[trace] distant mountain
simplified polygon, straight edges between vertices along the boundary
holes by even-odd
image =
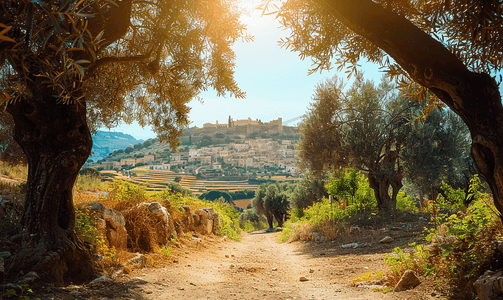
[[[145,141],[141,139],[137,140],[131,135],[120,132],[102,131],[98,131],[97,134],[92,136],[93,142],[92,155],[89,159],[99,160],[105,157],[110,153],[118,149],[124,149],[137,143],[142,143]]]

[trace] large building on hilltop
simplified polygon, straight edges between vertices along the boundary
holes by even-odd
[[[211,123],[207,123],[203,124],[203,129],[211,131],[229,133],[239,133],[248,134],[256,132],[260,133],[263,132],[276,133],[283,134],[282,117],[265,123],[258,119],[254,120],[250,118],[239,120],[233,120],[230,115],[227,124],[219,124],[218,119],[215,124]]]

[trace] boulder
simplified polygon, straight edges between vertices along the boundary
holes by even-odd
[[[171,207],[171,204],[169,199],[164,199],[160,202],[162,202],[163,206],[167,208],[168,209],[172,208]]]
[[[34,271],[32,271],[26,274],[18,281],[18,285],[30,284],[34,282],[35,280],[40,278],[38,274]]]
[[[194,227],[196,232],[202,235],[209,235],[213,233],[216,234],[220,228],[221,223],[219,219],[219,215],[211,208],[205,208],[203,209],[197,209],[192,216],[194,220]]]
[[[380,243],[390,243],[394,241],[394,239],[392,237],[388,236],[384,237],[384,238],[380,240]]]
[[[175,231],[177,235],[177,236],[182,237],[184,236],[183,226],[177,221],[174,222],[175,227]]]
[[[488,270],[474,282],[474,286],[476,290],[480,300],[499,300],[503,299],[503,270],[495,271]]]
[[[208,219],[208,214],[206,210],[204,209],[197,209],[195,212],[195,214],[199,216],[200,220],[201,221],[205,219]]]
[[[135,257],[132,258],[128,260],[126,264],[129,265],[140,265],[138,266],[143,267],[145,266],[147,262],[147,258],[143,254],[139,253],[136,253]]]
[[[191,214],[192,218],[192,222],[194,223],[198,223],[200,220],[199,215],[195,214]]]
[[[162,232],[159,238],[161,238],[160,243],[166,243],[171,236],[175,231],[174,221],[167,209],[158,202],[154,202],[150,203],[141,203],[140,205],[144,206],[148,210],[149,216],[156,220],[157,220],[156,228],[158,232]]]
[[[351,226],[349,231],[351,235],[360,234],[361,232],[361,228],[359,226],[355,225],[353,226]]]
[[[397,284],[394,289],[395,292],[399,292],[414,288],[415,287],[421,283],[420,281],[412,270],[408,270],[404,272],[404,273]]]
[[[104,205],[98,202],[88,202],[79,204],[79,207],[86,207],[95,213],[96,219],[96,225],[101,231],[105,233],[106,241],[105,240],[107,247],[114,247],[117,249],[127,249],[127,232],[125,226],[125,221],[124,217],[120,212],[110,208],[105,207]]]

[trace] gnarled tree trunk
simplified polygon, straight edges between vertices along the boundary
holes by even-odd
[[[369,183],[370,187],[374,190],[374,195],[376,199],[379,210],[386,210],[393,209],[397,206],[392,206],[391,199],[389,195],[389,188],[390,184],[389,180],[387,176],[377,174],[371,171],[370,171],[368,175]]]
[[[14,137],[25,153],[29,168],[22,220],[23,236],[28,246],[15,256],[12,266],[14,271],[35,271],[43,275],[47,280],[61,284],[67,279],[73,281],[90,279],[94,272],[90,252],[78,238],[75,232],[75,216],[73,203],[72,190],[80,169],[91,153],[92,141],[86,120],[86,110],[84,105],[57,103],[50,90],[40,83],[33,97],[21,100],[7,107],[15,122]]]

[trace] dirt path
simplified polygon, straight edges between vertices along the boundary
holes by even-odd
[[[384,255],[380,253],[348,253],[346,249],[341,254],[340,247],[330,243],[317,244],[300,242],[288,243],[277,243],[278,233],[257,232],[250,234],[243,234],[242,242],[236,242],[220,237],[206,238],[194,248],[177,249],[175,253],[169,256],[170,260],[163,268],[157,269],[150,268],[134,270],[132,274],[122,277],[116,278],[114,282],[95,285],[84,288],[73,287],[66,288],[67,295],[72,295],[71,299],[250,299],[345,299],[352,300],[383,299],[447,299],[432,292],[432,287],[422,284],[414,290],[397,293],[392,292],[385,294],[373,291],[371,287],[357,287],[349,280],[364,273],[387,270],[387,266],[383,264]],[[300,276],[308,277],[308,281],[300,282]]]

